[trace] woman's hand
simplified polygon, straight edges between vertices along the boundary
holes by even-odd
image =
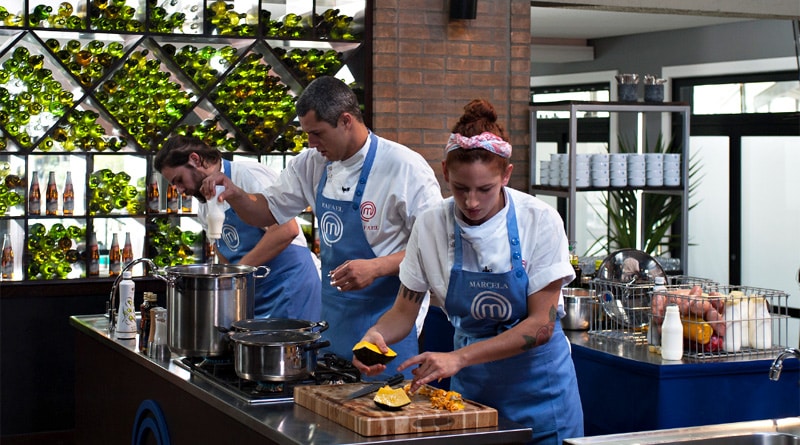
[[[463,364],[460,357],[457,352],[425,352],[409,359],[404,362],[398,367],[398,371],[402,371],[417,364],[417,368],[412,370],[413,378],[410,388],[412,393],[418,390],[423,385],[449,377],[453,376],[463,368]]]
[[[377,330],[371,329],[370,328],[360,342],[365,341],[376,345],[381,352],[381,353],[385,354],[390,350],[383,337]],[[386,365],[382,364],[377,364],[370,366],[368,366],[359,361],[354,355],[352,361],[353,365],[363,374],[370,376],[381,374],[387,369]]]

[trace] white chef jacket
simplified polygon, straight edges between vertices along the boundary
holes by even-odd
[[[376,256],[384,256],[404,250],[418,215],[426,209],[443,201],[438,181],[431,167],[421,155],[398,143],[378,137],[378,151],[367,182],[362,199],[362,206],[373,206],[374,217],[363,221],[364,233]],[[329,176],[323,194],[327,198],[352,201],[365,158],[369,150],[370,138],[367,138],[364,145],[356,154],[344,161],[336,161],[326,166],[328,161],[317,150],[307,149],[291,159],[280,175],[279,181],[261,192],[269,202],[270,209],[278,222],[293,218],[309,206],[316,208],[316,190],[323,173]],[[417,323],[418,332],[421,332],[429,301],[425,298]]]
[[[501,211],[479,226],[470,226],[458,218],[463,240],[463,269],[469,271],[490,271],[496,273],[511,270],[510,249],[506,224],[509,196],[514,202],[524,266],[529,280],[527,294],[531,294],[542,289],[553,281],[560,280],[563,286],[571,282],[575,275],[569,260],[569,248],[562,219],[555,209],[536,197],[505,187],[506,204]],[[405,257],[400,266],[400,280],[408,289],[419,292],[430,289],[432,303],[443,308],[449,282],[454,253],[454,211],[449,209],[452,197],[445,200],[438,206],[427,211],[420,215],[407,245]],[[559,315],[563,317],[563,296],[559,296]]]

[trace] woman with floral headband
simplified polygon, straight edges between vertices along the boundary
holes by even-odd
[[[510,164],[511,148],[491,104],[482,100],[472,100],[455,126],[445,149],[444,177],[454,195],[420,216],[412,232],[400,270],[401,286],[394,304],[362,338],[385,351],[387,346],[405,337],[412,327],[425,293],[431,290],[431,305],[442,306],[454,328],[454,350],[450,352],[424,352],[401,363],[398,370],[414,367],[411,391],[451,375],[451,390],[459,392],[466,398],[497,408],[500,415],[531,428],[533,432],[531,443],[561,444],[564,439],[583,436],[583,417],[575,372],[570,355],[568,343],[559,321],[564,312],[561,289],[575,277],[569,262],[568,245],[562,220],[553,208],[535,197],[506,187],[514,167]],[[366,366],[354,358],[355,365],[369,376],[385,371],[385,365]]]

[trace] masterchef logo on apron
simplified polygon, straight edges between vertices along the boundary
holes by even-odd
[[[376,206],[373,201],[368,201],[361,204],[360,208],[360,212],[362,221],[366,222],[372,219],[377,213]]]
[[[470,310],[471,317],[477,320],[487,319],[499,321],[506,321],[510,319],[512,310],[510,301],[504,296],[498,293],[491,291],[485,291],[478,294],[473,298]]]
[[[238,232],[235,227],[229,224],[224,224],[221,233],[221,239],[226,245],[229,249],[233,251],[237,251],[240,246],[240,240]]]
[[[341,219],[336,213],[328,211],[324,213],[320,219],[320,228],[322,241],[328,245],[332,245],[338,242],[341,238],[343,234],[343,224]]]

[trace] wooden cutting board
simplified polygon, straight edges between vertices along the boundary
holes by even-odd
[[[488,427],[497,426],[498,416],[496,409],[464,399],[465,409],[453,412],[433,408],[428,397],[417,394],[411,397],[412,403],[397,411],[389,411],[378,408],[373,401],[375,393],[351,400],[343,400],[347,395],[367,385],[359,383],[356,384],[298,386],[294,388],[294,402],[364,436],[374,436]]]

